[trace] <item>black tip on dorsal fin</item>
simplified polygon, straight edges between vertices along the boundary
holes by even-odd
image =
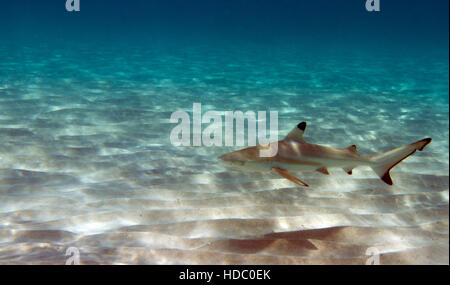
[[[302,131],[305,131],[306,127],[306,122],[302,122],[298,124],[297,127],[299,129]]]
[[[306,122],[302,122],[298,124],[286,135],[285,139],[290,139],[295,140],[299,142],[303,142],[302,138],[304,134],[306,127]]]

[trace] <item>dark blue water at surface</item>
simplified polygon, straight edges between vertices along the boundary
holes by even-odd
[[[29,39],[37,36],[43,40],[61,41],[83,39],[106,39],[112,42],[131,40],[148,41],[188,39],[200,40],[253,41],[264,43],[288,42],[313,43],[332,47],[336,44],[359,44],[367,42],[378,48],[395,43],[406,48],[412,42],[414,46],[439,47],[448,46],[448,1],[442,0],[423,1],[409,0],[381,1],[381,12],[366,12],[364,0],[332,1],[325,0],[309,1],[282,0],[278,1],[265,0],[261,1],[251,0],[213,1],[198,0],[188,1],[177,0],[159,1],[136,1],[99,0],[81,1],[81,12],[69,13],[65,11],[65,0],[35,1],[1,1],[0,17],[2,39]]]

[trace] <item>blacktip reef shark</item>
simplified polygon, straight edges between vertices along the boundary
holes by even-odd
[[[293,182],[302,186],[309,186],[307,184],[290,173],[292,171],[317,171],[329,175],[328,168],[343,168],[350,176],[352,173],[352,169],[358,166],[368,166],[372,168],[386,184],[394,185],[390,175],[390,170],[395,166],[418,150],[422,151],[433,139],[427,138],[408,145],[399,147],[378,155],[372,156],[364,156],[357,153],[356,145],[352,145],[344,149],[335,148],[308,143],[304,141],[303,137],[306,127],[306,122],[302,122],[293,128],[283,140],[276,142],[276,154],[270,157],[261,157],[260,151],[271,147],[272,143],[250,147],[225,154],[219,157],[225,164],[245,170],[260,171],[274,171],[283,177]]]

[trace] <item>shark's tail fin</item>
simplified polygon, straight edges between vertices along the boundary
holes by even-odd
[[[390,174],[390,170],[406,158],[413,154],[418,150],[421,151],[431,142],[432,138],[427,138],[411,144],[396,148],[382,154],[371,157],[371,159],[375,164],[371,167],[380,177],[384,182],[390,185],[394,185],[393,184]]]

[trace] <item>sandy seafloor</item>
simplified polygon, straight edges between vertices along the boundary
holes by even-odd
[[[212,50],[205,46],[140,48],[118,47],[95,48],[81,44],[77,47],[21,46],[0,46],[0,237],[0,264],[65,264],[67,247],[79,248],[81,264],[366,264],[366,249],[374,247],[380,251],[380,264],[449,264],[449,143],[448,56],[430,53],[403,55],[380,52],[376,55],[350,52],[304,52],[295,48],[277,50],[261,47],[245,48],[221,46]],[[361,154],[372,155],[431,136],[434,141],[422,152],[418,152],[391,170],[395,186],[387,186],[367,167],[356,168],[351,176],[340,169],[331,169],[329,177],[319,173],[296,173],[311,187],[302,188],[272,173],[251,173],[229,170],[218,163],[217,156],[239,147],[173,147],[168,138],[174,125],[169,122],[171,113],[178,110],[191,111],[193,102],[201,102],[204,110],[279,111],[280,138],[301,120],[309,122],[305,138],[309,142],[343,148],[356,143]]]

